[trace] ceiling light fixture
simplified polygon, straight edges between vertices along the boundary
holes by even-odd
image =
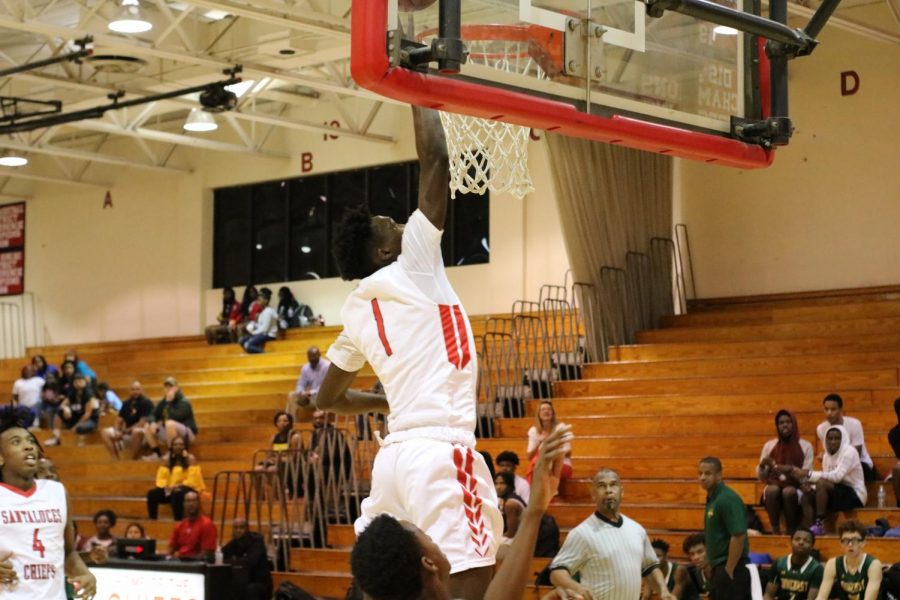
[[[194,132],[207,132],[216,130],[218,126],[213,115],[210,113],[197,108],[192,108],[183,126],[183,130]]]
[[[108,29],[115,32],[128,34],[137,33],[142,33],[150,30],[153,26],[151,22],[143,18],[140,9],[139,0],[122,0],[121,7],[115,19],[109,22]]]
[[[24,155],[11,150],[7,150],[0,154],[0,166],[9,167],[19,167],[27,165],[29,161]]]
[[[739,33],[737,29],[727,26],[722,25],[718,25],[714,27],[713,32],[716,35],[723,35],[734,36]]]

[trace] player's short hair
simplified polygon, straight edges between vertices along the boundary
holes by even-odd
[[[721,460],[717,457],[711,456],[707,456],[700,459],[699,464],[709,464],[713,466],[716,473],[722,473],[722,465]]]
[[[93,518],[94,525],[96,524],[100,517],[105,516],[107,517],[110,523],[111,528],[115,527],[117,520],[117,516],[115,512],[109,509],[103,509],[96,512]]]
[[[21,428],[27,430],[32,424],[33,420],[33,416],[30,410],[25,407],[19,406],[14,408],[8,407],[0,413],[0,435],[10,429],[17,428]],[[39,452],[39,456],[43,456],[43,449],[35,436],[29,432],[30,435]],[[2,468],[0,468],[0,482],[3,482],[2,473]]]
[[[341,219],[334,227],[332,249],[334,259],[343,280],[363,279],[377,270],[371,256],[371,244],[373,237],[371,214],[367,206],[362,205],[356,207],[348,208]]]
[[[840,539],[844,533],[858,533],[863,541],[865,540],[868,532],[865,526],[856,519],[848,519],[839,525],[837,532]]]
[[[829,393],[823,400],[823,404],[830,401],[836,403],[842,410],[843,406],[843,399],[839,394],[835,393]]]
[[[506,450],[499,453],[496,459],[496,464],[500,465],[499,464],[503,462],[508,462],[513,464],[517,466],[520,464],[520,460],[517,454],[512,451]]]
[[[685,539],[682,544],[682,549],[685,554],[689,553],[690,549],[702,544],[705,548],[706,542],[704,533],[699,532],[688,535]]]
[[[671,545],[664,540],[659,538],[651,540],[651,545],[653,548],[661,550],[663,553],[668,554]]]
[[[420,570],[423,553],[414,533],[403,527],[399,521],[389,515],[383,514],[375,518],[359,536],[351,554],[351,570],[356,584],[373,600],[415,600],[420,596],[423,588]]]
[[[814,533],[808,528],[804,527],[798,527],[794,532],[791,537],[799,532],[803,532],[809,535],[811,539],[811,546],[815,546],[816,537]]]

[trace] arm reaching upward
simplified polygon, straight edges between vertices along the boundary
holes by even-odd
[[[420,164],[418,207],[422,212],[437,229],[443,230],[446,218],[448,197],[449,166],[445,136],[439,113],[435,110],[412,106],[417,152]]]

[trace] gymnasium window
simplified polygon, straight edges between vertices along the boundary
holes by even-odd
[[[217,189],[214,193],[214,288],[335,277],[339,276],[330,251],[333,228],[347,208],[365,202],[372,213],[390,216],[399,222],[405,222],[416,203],[418,191],[418,161],[401,163],[264,183]],[[447,267],[489,263],[489,193],[484,195],[460,194],[450,204],[442,246],[444,262]]]

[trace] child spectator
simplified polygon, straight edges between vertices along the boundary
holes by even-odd
[[[255,304],[261,307],[256,319],[249,322],[246,329],[248,334],[240,340],[240,344],[248,354],[263,353],[266,342],[277,339],[278,327],[278,316],[275,310],[269,304],[272,294],[270,288],[262,288]]]
[[[59,373],[58,369],[54,366],[47,363],[46,358],[42,355],[35,355],[31,362],[36,375],[46,380],[47,374],[52,374],[58,377]]]
[[[202,492],[205,487],[200,467],[195,457],[186,450],[185,441],[180,437],[175,437],[170,444],[169,452],[162,459],[164,464],[159,467],[156,476],[156,486],[147,492],[147,506],[149,519],[156,520],[158,516],[158,504],[171,504],[174,520],[179,521],[183,518],[184,506],[184,496],[189,492]]]
[[[39,418],[39,414],[41,407],[41,395],[43,387],[45,383],[44,379],[36,375],[31,364],[27,364],[21,368],[21,377],[15,381],[12,390],[12,406],[19,406],[28,410],[31,415],[30,425],[33,427],[39,427],[40,423]]]
[[[114,426],[106,428],[101,431],[101,437],[109,453],[114,459],[118,459],[120,450],[128,446],[128,458],[135,459],[144,441],[144,432],[154,408],[153,402],[143,394],[142,387],[140,381],[134,381],[131,386],[131,394],[122,405]]]
[[[131,522],[126,526],[123,538],[126,539],[147,539],[145,531],[143,527],[140,523],[136,522]]]
[[[289,288],[283,285],[278,291],[279,303],[277,309],[279,327],[284,330],[292,328],[304,327],[309,325],[313,316],[313,312],[309,306],[299,303]]]
[[[74,430],[76,434],[82,435],[96,430],[99,418],[99,402],[88,385],[84,375],[77,373],[74,378],[73,388],[68,397],[64,399],[56,416],[53,423],[53,436],[44,443],[48,446],[56,446],[61,444],[60,433],[61,427]]]
[[[107,383],[103,382],[99,382],[97,385],[97,397],[100,402],[101,414],[105,414],[108,409],[112,409],[118,413],[122,407],[122,402],[115,392],[110,389]]]
[[[208,326],[205,331],[208,344],[213,345],[218,343],[237,342],[237,329],[239,325],[243,320],[243,316],[241,312],[241,304],[237,302],[233,288],[226,286],[223,290],[222,307],[221,311],[217,316],[217,324]]]

